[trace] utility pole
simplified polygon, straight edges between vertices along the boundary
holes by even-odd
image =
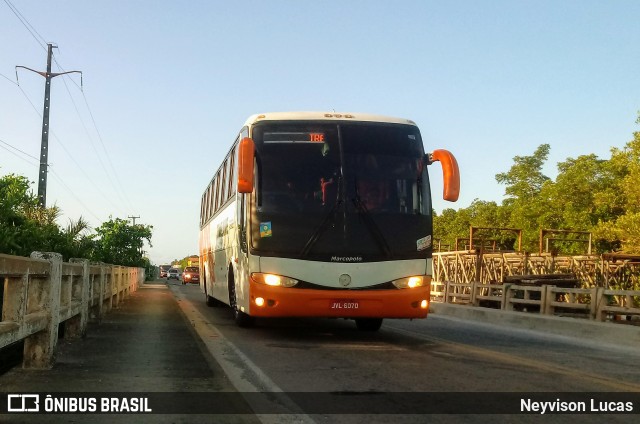
[[[140,216],[128,216],[128,218],[132,219],[132,224],[135,228],[136,223],[136,219],[140,218]],[[143,247],[142,245],[139,249],[139,253],[141,256],[142,257],[144,253]],[[144,246],[144,239],[142,242]]]
[[[46,78],[43,117],[40,162],[38,185],[38,200],[41,207],[46,207],[46,194],[48,166],[48,147],[49,127],[50,97],[51,79],[57,76],[72,73],[83,73],[80,71],[71,71],[59,73],[51,73],[52,49],[58,47],[48,43],[47,69],[46,72],[37,71],[24,66],[16,66],[16,79],[17,77],[17,68],[23,68],[36,73]]]

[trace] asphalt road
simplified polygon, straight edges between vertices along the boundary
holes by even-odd
[[[574,422],[577,415],[485,415],[483,403],[488,402],[490,412],[495,410],[496,398],[521,406],[521,398],[551,399],[569,403],[567,392],[577,393],[577,402],[585,401],[589,411],[591,396],[583,393],[609,394],[609,401],[623,401],[628,392],[635,393],[635,400],[640,399],[640,352],[636,349],[598,344],[591,340],[581,340],[477,323],[433,315],[425,320],[386,320],[381,330],[375,333],[359,332],[352,321],[324,319],[300,319],[258,320],[254,328],[238,328],[233,321],[230,310],[226,307],[208,308],[198,286],[171,283],[171,288],[187,318],[239,390],[244,392],[259,391],[284,392],[295,406],[305,405],[295,419],[310,422],[377,422],[427,422],[468,422],[502,422],[506,416],[510,422]],[[580,414],[580,422],[636,422],[640,404],[635,402],[633,415]],[[436,411],[480,411],[461,415],[418,415],[421,403],[441,401],[448,405]],[[402,393],[407,403],[403,409],[391,403],[399,400],[389,393]],[[314,395],[322,405],[307,404]],[[443,399],[428,397],[447,392]],[[369,410],[377,415],[359,415]],[[308,392],[312,395],[300,397],[299,392]],[[353,414],[333,415],[339,412],[349,412]],[[343,410],[350,402],[352,409]]]
[[[225,416],[204,412],[175,415],[112,416],[104,415],[0,416],[0,422],[89,422],[246,423],[278,424],[283,423],[491,423],[502,422],[525,423],[636,423],[640,409],[640,350],[584,339],[569,338],[479,323],[433,314],[425,320],[386,320],[379,332],[359,332],[352,321],[324,319],[258,320],[255,328],[237,328],[228,307],[207,307],[199,287],[172,280],[165,285],[144,287],[107,315],[100,325],[92,325],[85,340],[63,341],[56,366],[50,370],[13,370],[0,377],[0,392],[126,391],[135,393],[164,392],[194,399],[238,411]],[[609,405],[626,407],[630,394],[634,414],[541,414],[540,407],[590,405],[590,400],[616,402]],[[522,401],[539,411],[522,414]],[[219,405],[226,399],[233,401],[228,405]]]

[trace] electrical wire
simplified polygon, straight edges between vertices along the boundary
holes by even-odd
[[[132,211],[133,209],[132,204],[128,198],[116,171],[114,166],[101,135],[100,131],[99,131],[94,117],[86,97],[84,92],[81,93],[85,101],[86,106],[94,126],[96,133],[105,153],[108,163],[109,163],[119,187],[122,192],[126,202]]]
[[[49,173],[56,178],[61,185],[87,212],[95,218],[98,223],[102,222],[102,220],[86,206],[78,196],[76,196],[75,192],[68,187],[64,182],[62,178],[52,169],[50,168]]]
[[[0,147],[15,156],[29,164],[35,167],[39,167],[39,159],[6,142],[6,141],[0,139],[0,143],[5,144],[0,146]],[[65,183],[61,176],[58,175],[54,170],[50,168],[49,173],[55,177],[63,188],[70,193],[73,198],[91,215],[99,222],[101,221],[94,212],[85,205],[78,197],[73,190],[70,189]],[[14,150],[28,157],[35,160],[35,163],[15,153]],[[12,150],[8,149],[11,148]]]
[[[34,163],[27,159],[19,155],[12,150],[0,144],[0,148],[8,152],[14,156],[35,167],[36,167],[40,166],[38,162]],[[16,150],[23,154],[29,156],[27,157],[33,158],[33,157],[9,144],[1,140],[0,139],[0,143],[2,143],[8,146],[12,149]],[[37,158],[35,158],[37,162]]]
[[[78,86],[76,82],[67,75],[63,75],[63,81],[70,98],[87,136],[91,142],[91,144],[108,179],[118,195],[131,210],[134,210],[133,205],[129,199],[119,178],[110,156],[100,132],[85,93],[82,87]],[[101,156],[93,145],[93,139],[89,134],[82,117],[77,107],[66,81],[67,77],[81,92],[95,131],[97,135],[112,173],[116,181],[115,185],[109,174],[109,173],[103,163]],[[62,67],[54,56],[53,61],[62,73],[67,71]]]
[[[35,160],[37,164],[38,162],[39,164],[39,158],[38,158],[27,153],[8,143],[1,139],[0,138],[0,143],[2,143],[7,146],[21,153],[26,156]]]
[[[116,193],[124,202],[129,208],[133,209],[132,204],[128,198],[109,155],[106,147],[98,128],[87,99],[81,86],[79,87],[75,81],[71,79],[69,80],[81,90],[86,106],[108,162],[115,178],[117,184],[114,184],[104,164],[100,155],[94,145],[93,140],[90,136],[88,131],[66,82],[64,75],[63,79],[65,86],[84,129],[91,142],[92,147],[109,181],[114,188]],[[10,0],[4,0],[5,3],[41,47],[46,51],[48,50],[46,41],[22,14]],[[83,174],[88,181],[92,183],[101,194],[117,209],[123,212],[104,195],[97,185],[93,182],[55,134],[50,132],[54,137],[69,157]],[[41,117],[42,116],[31,100],[17,82],[13,84],[17,85],[36,113]],[[54,63],[64,72],[64,70],[55,57],[53,56]],[[4,78],[13,83],[11,79],[1,74]],[[59,176],[56,177],[64,184]]]
[[[75,164],[76,168],[80,171],[86,180],[99,192],[103,198],[109,202],[114,209],[118,210],[121,214],[126,215],[124,211],[111,200],[89,176],[82,166],[78,162],[62,142],[55,132],[50,130],[50,134],[57,142],[62,148],[65,153],[71,160]],[[27,100],[31,105],[36,114],[42,119],[42,115],[40,112],[29,98],[25,91],[20,87],[19,87],[22,93]]]
[[[4,1],[14,14],[20,21],[27,30],[43,49],[47,52],[47,43],[41,35],[37,31],[21,13],[16,6],[12,4],[10,0],[4,0]]]
[[[120,194],[109,173],[105,166],[101,156],[95,146],[93,138],[91,137],[74,99],[69,89],[66,79],[63,78],[63,82],[68,93],[74,108],[86,135],[90,142],[91,147],[96,155],[101,166],[109,182],[116,190],[116,192],[122,201],[126,201]],[[127,201],[129,207],[131,207],[130,203]]]
[[[8,77],[1,73],[0,72],[0,76],[7,80],[14,85],[19,86],[19,84],[18,84]]]

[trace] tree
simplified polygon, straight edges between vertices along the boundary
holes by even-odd
[[[547,200],[540,195],[544,187],[552,181],[542,173],[542,167],[547,160],[550,149],[549,144],[541,144],[531,156],[514,156],[514,163],[508,172],[496,174],[496,179],[498,183],[506,185],[505,192],[507,198],[503,201],[502,206],[505,210],[505,216],[508,216],[508,227],[522,229],[523,233],[522,248],[527,251],[536,251],[538,243],[539,220],[549,209]]]
[[[598,238],[608,243],[610,248],[618,248],[621,252],[631,254],[640,254],[640,213],[637,208],[640,203],[640,132],[635,132],[633,140],[627,143],[623,149],[612,149],[612,155],[610,160],[609,168],[613,178],[613,183],[611,188],[603,198],[610,201],[616,208],[615,213],[608,217],[601,219],[595,229],[595,233]],[[640,124],[640,114],[636,122]]]
[[[550,149],[549,144],[542,144],[537,148],[532,156],[518,156],[514,157],[514,163],[508,172],[496,174],[496,179],[498,183],[506,185],[505,192],[509,199],[516,201],[526,201],[535,198],[539,193],[543,185],[550,179],[542,173],[541,169],[548,157]]]
[[[62,212],[58,206],[43,208],[39,205],[37,197],[30,189],[30,183],[26,177],[10,174],[0,177],[0,253],[21,256],[28,256],[34,251],[48,251],[61,253],[65,262],[72,258],[84,258],[118,265],[150,267],[149,259],[142,257],[142,249],[145,239],[150,243],[152,226],[129,225],[128,221],[120,219],[111,219],[96,230],[96,234],[90,234],[90,228],[86,220],[81,217],[76,221],[70,220],[66,228],[62,229],[56,222]]]
[[[97,238],[94,250],[93,259],[108,263],[136,267],[144,267],[148,265],[148,261],[143,256],[143,248],[145,239],[151,246],[152,226],[139,224],[133,225],[129,223],[129,221],[117,218],[112,218],[104,223],[98,228],[96,228]]]
[[[60,237],[60,230],[55,221],[61,210],[56,206],[45,208],[39,206],[37,198],[30,189],[30,183],[26,177],[9,174],[0,178],[0,252],[13,255],[28,256],[34,250],[55,250],[56,242]]]
[[[611,219],[619,213],[619,208],[612,199],[616,196],[615,189],[615,177],[610,170],[609,161],[600,159],[595,154],[591,154],[567,159],[557,165],[559,174],[554,182],[550,181],[544,185],[539,194],[540,198],[537,203],[545,206],[540,210],[537,222],[539,228],[581,231],[591,231],[599,221]],[[560,247],[563,252],[569,254],[581,254],[586,252],[586,245],[583,243],[555,241],[555,246]],[[569,235],[565,238],[576,238]]]
[[[87,221],[81,216],[76,222],[70,220],[66,228],[61,231],[58,246],[54,251],[61,253],[64,258],[90,258],[95,249],[94,235],[90,234],[91,229]]]

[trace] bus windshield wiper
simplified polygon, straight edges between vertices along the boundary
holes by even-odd
[[[357,183],[356,186],[356,192],[355,196],[352,200],[355,206],[362,218],[365,224],[374,238],[378,246],[387,257],[388,258],[392,258],[392,253],[390,247],[387,242],[379,227],[372,218],[370,213],[361,199],[357,189]]]
[[[313,233],[307,242],[302,250],[299,255],[301,259],[306,257],[311,249],[318,241],[322,234],[324,234],[329,225],[334,222],[340,205],[342,204],[342,200],[338,198],[334,204],[332,208],[325,216],[320,224]]]

